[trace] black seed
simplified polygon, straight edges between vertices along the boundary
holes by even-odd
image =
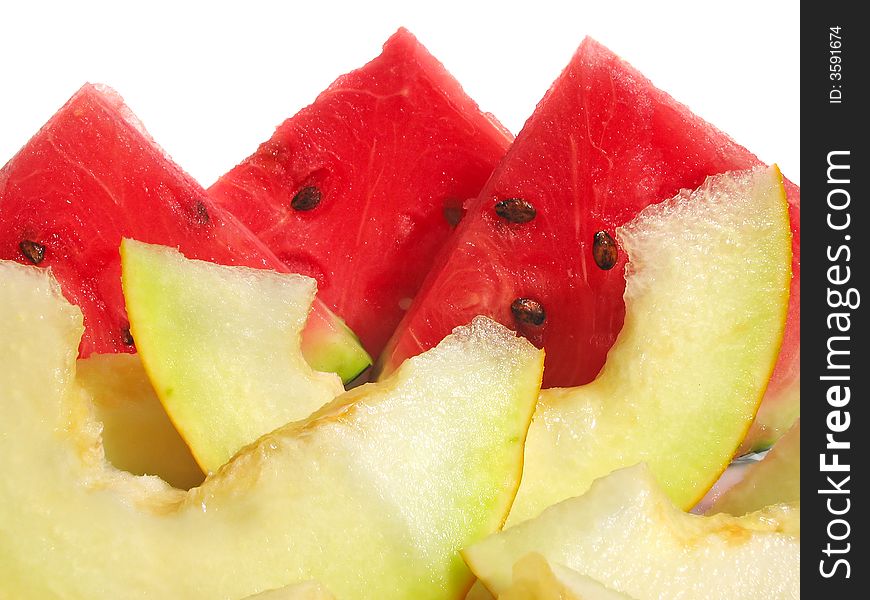
[[[301,188],[295,195],[291,201],[291,206],[294,210],[301,211],[308,211],[317,207],[322,200],[322,194],[318,187],[312,185],[308,185]]]
[[[461,220],[464,214],[463,205],[461,200],[454,198],[449,198],[444,201],[443,208],[443,215],[445,219],[451,227],[455,227]]]
[[[511,310],[513,315],[517,322],[528,325],[539,326],[543,324],[546,319],[546,315],[543,306],[537,301],[527,298],[516,298],[511,305]]]
[[[617,243],[609,233],[605,231],[600,231],[595,234],[592,251],[593,257],[597,266],[603,270],[607,270],[611,269],[616,265],[618,258],[618,250]]]
[[[19,248],[23,255],[34,265],[38,265],[43,261],[45,254],[45,246],[37,242],[24,239],[19,244]]]
[[[534,219],[536,215],[536,210],[532,204],[520,198],[510,198],[498,202],[495,206],[495,211],[498,216],[512,223],[526,223]]]
[[[129,346],[134,346],[135,344],[134,339],[131,333],[129,325],[121,328],[121,339],[123,344]]]
[[[208,224],[210,220],[210,216],[208,210],[205,204],[201,201],[197,201],[194,207],[194,221],[199,225],[204,225]]]

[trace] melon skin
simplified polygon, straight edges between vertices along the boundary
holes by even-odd
[[[597,375],[624,321],[625,253],[620,250],[615,267],[603,271],[593,259],[593,241],[598,231],[613,233],[646,206],[670,198],[683,189],[696,189],[708,176],[761,165],[757,157],[652,84],[643,75],[598,42],[587,38],[538,106],[478,197],[468,203],[466,216],[440,254],[411,307],[376,364],[376,371],[387,375],[406,359],[436,344],[450,329],[477,314],[485,314],[516,330],[547,351],[544,387],[565,387],[588,383]],[[759,421],[747,440],[747,450],[767,445],[791,424],[790,415],[799,411],[800,303],[800,194],[798,186],[786,181],[793,240],[791,298],[784,342]],[[531,222],[520,224],[506,222],[494,212],[496,202],[517,197],[531,202],[538,212]],[[547,320],[539,327],[518,323],[510,308],[516,298],[531,298],[543,304]],[[785,412],[785,427],[767,425]]]
[[[491,115],[484,114],[450,74],[406,29],[400,29],[384,43],[382,54],[364,66],[338,78],[313,103],[280,125],[268,142],[209,187],[210,196],[254,232],[293,271],[317,279],[319,297],[350,326],[370,354],[379,355],[419,287],[436,254],[451,233],[464,201],[477,195],[507,149],[512,137]],[[294,209],[306,197],[308,210]]]
[[[68,300],[82,309],[86,328],[78,351],[83,358],[95,353],[135,352],[121,292],[119,247],[122,237],[133,237],[147,242],[178,247],[190,257],[226,265],[237,265],[288,272],[287,267],[235,218],[215,205],[203,188],[165,155],[115,91],[105,86],[85,84],[0,171],[0,258],[51,268]],[[361,372],[370,361],[346,327],[319,302],[309,320],[319,342],[356,345],[357,351],[350,359],[343,355],[337,365],[315,365],[320,370],[339,371],[345,380]],[[21,242],[33,242],[42,247],[41,254],[24,252]]]

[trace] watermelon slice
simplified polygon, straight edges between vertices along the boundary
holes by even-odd
[[[285,271],[289,270],[255,236],[211,201],[204,190],[163,153],[112,89],[88,84],[80,89],[0,172],[0,258],[52,268],[68,300],[82,308],[86,329],[79,349],[81,358],[95,353],[134,352],[121,292],[119,247],[122,236],[153,243],[178,246],[188,256],[223,264],[240,265]],[[370,360],[346,326],[321,303],[312,312],[306,332],[306,356],[316,369],[337,372],[346,380],[366,368]]]
[[[460,216],[462,202],[477,195],[512,140],[510,134],[489,115],[483,114],[444,67],[407,31],[402,28],[385,43],[382,54],[363,67],[337,79],[316,101],[282,124],[255,153],[218,180],[208,191],[214,200],[248,226],[291,270],[314,277],[318,282],[318,296],[349,324],[372,355],[380,352],[409,305],[437,253]]]
[[[758,158],[654,86],[646,78],[599,43],[587,38],[532,115],[477,199],[468,203],[465,218],[438,258],[416,298],[377,364],[382,373],[392,372],[403,360],[431,347],[455,327],[482,313],[514,328],[546,351],[545,387],[587,384],[596,376],[623,322],[624,256],[614,241],[614,229],[634,217],[644,206],[673,196],[682,188],[696,189],[708,175],[759,165]],[[768,395],[768,402],[794,403],[799,379],[800,228],[798,187],[788,184],[794,251],[792,294],[786,338]]]

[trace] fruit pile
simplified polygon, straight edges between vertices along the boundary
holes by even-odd
[[[515,139],[476,106],[444,68],[405,30],[398,31],[375,60],[339,79],[207,190],[168,159],[112,89],[86,84],[0,172],[0,495],[0,598],[331,598],[344,599],[790,598],[799,596],[799,189],[591,39],[585,41]],[[704,516],[689,514],[737,454],[774,445]]]

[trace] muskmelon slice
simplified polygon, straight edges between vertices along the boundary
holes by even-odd
[[[615,469],[646,461],[673,501],[685,510],[691,508],[713,484],[729,462],[751,424],[773,370],[781,344],[789,296],[791,248],[787,203],[779,171],[775,167],[727,173],[710,179],[693,193],[686,190],[671,200],[649,207],[616,234],[628,255],[625,324],[599,376],[587,386],[543,390],[526,446],[523,481],[508,523],[513,524],[537,515],[547,506],[583,493],[593,480]]]
[[[451,335],[434,350],[411,361],[388,380],[352,389],[308,420],[284,426],[249,445],[199,487],[186,492],[171,488],[158,478],[134,476],[106,464],[97,423],[80,399],[75,380],[75,360],[82,329],[82,313],[65,301],[58,286],[46,271],[3,261],[0,274],[0,462],[0,597],[98,600],[135,597],[203,599],[238,598],[314,579],[340,599],[462,598],[473,580],[458,550],[500,529],[519,483],[524,439],[539,389],[543,363],[542,353],[501,326],[481,319]]]
[[[121,246],[122,281],[131,328],[142,361],[157,394],[200,466],[207,472],[215,471],[243,446],[287,423],[303,419],[345,390],[336,374],[313,371],[302,355],[301,338],[317,286],[312,278],[243,267],[230,267],[186,258],[175,249],[125,239]]]
[[[661,489],[651,471],[643,464],[619,470],[596,481],[585,495],[567,500],[549,508],[538,517],[507,529],[463,551],[463,555],[474,572],[492,593],[498,596],[512,584],[512,565],[530,552],[540,553],[551,563],[565,566],[610,588],[640,600],[716,598],[722,600],[745,600],[751,598],[798,598],[800,586],[800,510],[798,505],[778,505],[741,517],[722,514],[708,517],[685,513],[675,507]]]

